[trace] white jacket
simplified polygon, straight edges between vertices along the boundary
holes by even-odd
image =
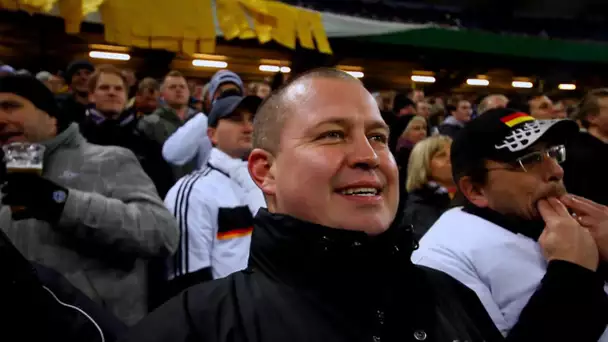
[[[413,253],[412,260],[415,264],[422,265],[445,272],[476,292],[501,334],[506,335],[517,322],[521,312],[539,286],[547,268],[547,262],[543,256],[540,246],[535,240],[520,234],[516,234],[487,220],[464,211],[460,208],[454,208],[444,213],[420,241],[418,250]],[[608,336],[605,331],[600,341],[608,341]]]
[[[177,218],[181,235],[180,245],[177,252],[168,262],[169,271],[168,278],[170,279],[210,267],[214,280],[243,269],[247,266],[253,222],[253,216],[261,206],[265,206],[262,194],[250,177],[246,167],[246,162],[232,158],[218,149],[212,148],[208,162],[204,168],[180,179],[167,195],[165,201],[166,206]]]
[[[197,168],[202,169],[205,165],[209,157],[212,146],[207,134],[208,120],[205,114],[201,112],[190,119],[180,127],[164,142],[162,152],[163,158],[169,163],[173,165],[181,166],[186,164],[197,157]]]

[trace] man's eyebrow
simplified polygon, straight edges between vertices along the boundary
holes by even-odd
[[[388,132],[390,132],[390,127],[383,121],[373,121],[367,125],[369,129],[375,130],[376,129],[380,129],[385,130]]]
[[[312,127],[315,129],[321,126],[329,124],[333,124],[341,126],[350,126],[353,124],[350,120],[343,118],[328,118],[321,121]],[[375,121],[370,121],[366,122],[366,129],[372,130],[379,129],[390,131],[389,127],[386,123],[382,121],[378,121],[374,120]]]

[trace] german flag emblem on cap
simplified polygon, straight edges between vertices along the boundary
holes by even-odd
[[[501,121],[507,125],[507,126],[512,127],[523,122],[531,121],[535,120],[533,117],[528,114],[520,112],[516,112],[516,113],[511,114],[500,119]]]

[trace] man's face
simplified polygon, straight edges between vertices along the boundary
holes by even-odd
[[[95,104],[96,109],[103,113],[112,114],[120,114],[126,106],[127,96],[127,91],[126,86],[122,78],[115,74],[101,73],[99,76],[95,90],[90,94],[89,98],[90,102]]]
[[[263,83],[258,85],[257,93],[255,95],[263,99],[264,99],[270,95],[271,91],[271,89],[269,85]]]
[[[529,101],[530,111],[530,115],[538,119],[554,119],[553,105],[552,101],[546,96],[539,96]]]
[[[608,137],[608,97],[598,98],[598,103],[600,110],[598,115],[594,116],[590,116],[586,119],[589,123],[591,128],[597,129],[598,133],[604,137]]]
[[[482,188],[489,208],[504,214],[514,215],[527,220],[537,220],[541,218],[537,208],[538,201],[549,197],[558,197],[566,193],[563,181],[563,170],[556,161],[544,155],[542,161],[533,164],[525,165],[526,173],[519,166],[491,161],[485,163],[488,170],[487,184]],[[545,150],[545,145],[541,144],[531,148],[531,152]]]
[[[411,100],[415,103],[419,102],[424,101],[425,94],[424,93],[422,90],[414,90],[411,95]]]
[[[564,103],[560,101],[560,102],[555,103],[553,107],[553,116],[554,118],[563,119],[567,118],[567,112],[566,107]]]
[[[142,92],[137,94],[135,100],[136,108],[140,111],[146,113],[150,113],[154,111],[158,106],[158,102],[160,95],[160,91],[152,89],[144,89]]]
[[[454,118],[459,121],[465,123],[471,121],[472,111],[471,105],[469,101],[459,101],[459,102],[456,109],[453,113]]]
[[[387,145],[388,129],[381,116],[375,100],[365,88],[357,82],[324,78],[314,78],[292,86],[286,96],[292,108],[280,134],[280,149],[270,170],[276,181],[275,188],[265,194],[274,197],[277,212],[288,214],[301,219],[334,228],[367,232],[372,235],[381,233],[389,227],[396,214],[399,196],[398,173],[395,161]]]
[[[169,76],[165,78],[162,91],[162,95],[168,105],[172,107],[182,107],[187,105],[189,100],[190,93],[189,92],[187,83],[185,78],[181,77],[173,76]]]
[[[32,102],[20,96],[10,93],[0,93],[0,146],[15,142],[25,142],[38,143],[50,139],[56,135],[56,119],[34,106]]]
[[[219,120],[217,127],[208,129],[209,138],[215,147],[234,158],[246,158],[252,148],[253,118],[253,114],[245,110],[237,108],[231,116]]]
[[[71,84],[71,88],[75,91],[81,93],[88,93],[88,82],[89,78],[93,71],[86,69],[81,69],[77,71],[72,75]]]
[[[430,111],[431,107],[429,103],[424,101],[422,101],[417,103],[417,110],[416,108],[417,115],[427,118],[430,116]]]

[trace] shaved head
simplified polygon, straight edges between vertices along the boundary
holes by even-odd
[[[305,85],[312,80],[318,78],[325,78],[342,80],[346,82],[354,82],[361,83],[358,79],[343,71],[331,68],[318,68],[302,74],[292,79],[282,87],[270,95],[257,111],[254,121],[253,144],[253,148],[259,148],[267,151],[274,155],[277,154],[280,148],[280,133],[289,114],[293,112],[294,107],[307,98],[312,95]]]

